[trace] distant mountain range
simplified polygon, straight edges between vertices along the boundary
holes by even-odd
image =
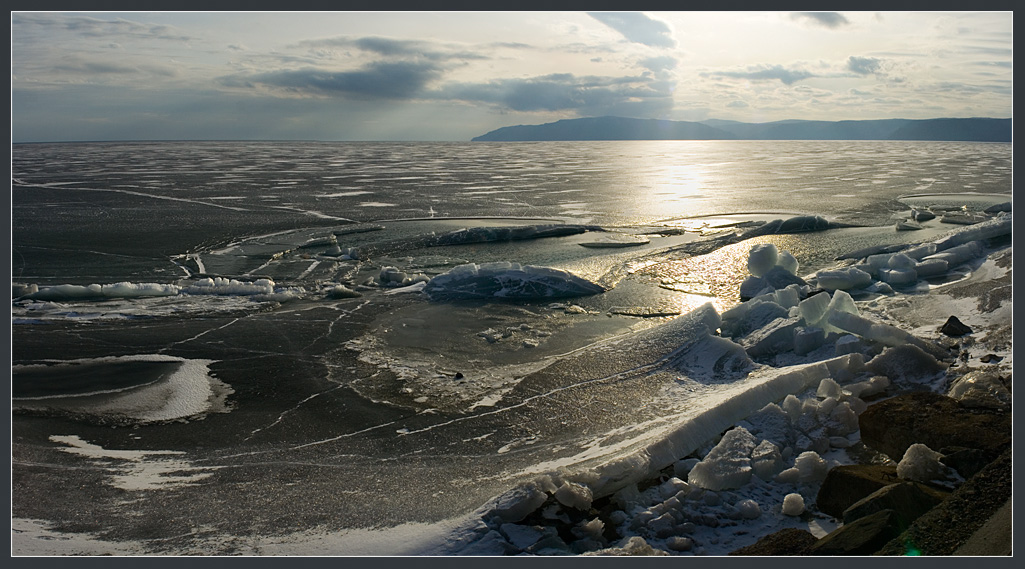
[[[948,118],[917,120],[897,119],[873,120],[823,121],[789,120],[765,123],[748,123],[713,119],[697,122],[626,118],[608,116],[563,120],[548,124],[510,126],[497,129],[472,139],[472,141],[553,141],[584,140],[920,140],[945,141],[1012,142],[1012,120],[987,118]]]

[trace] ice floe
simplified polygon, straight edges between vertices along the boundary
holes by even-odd
[[[458,266],[431,279],[423,290],[433,300],[489,299],[493,300],[563,298],[598,294],[605,291],[604,287],[563,270],[508,262],[495,262],[480,264],[473,263]]]

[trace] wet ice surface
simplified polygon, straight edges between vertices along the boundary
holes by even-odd
[[[258,146],[230,161],[212,144],[210,168],[171,168],[154,154],[149,163],[107,161],[123,183],[54,177],[20,163],[15,175],[15,282],[24,284],[12,306],[14,363],[26,367],[50,360],[93,362],[128,356],[159,362],[195,362],[206,367],[186,383],[140,380],[135,399],[106,397],[83,406],[76,396],[23,404],[15,418],[16,465],[57,464],[51,482],[17,482],[17,517],[50,519],[60,531],[98,531],[107,540],[144,540],[153,552],[259,553],[260,536],[318,528],[333,531],[445,520],[471,512],[518,484],[562,467],[587,472],[672,438],[680,425],[710,409],[722,410],[720,430],[765,402],[745,391],[763,381],[795,389],[811,376],[750,375],[750,359],[714,331],[708,310],[723,314],[738,302],[752,244],[772,244],[799,259],[801,276],[833,268],[844,253],[928,242],[955,228],[935,217],[917,231],[895,231],[892,222],[910,215],[909,204],[864,198],[845,210],[846,195],[878,190],[877,178],[890,172],[853,147],[840,161],[854,165],[837,175],[838,163],[810,165],[807,191],[822,196],[832,228],[796,233],[765,232],[771,222],[809,213],[797,225],[815,222],[817,212],[781,210],[757,191],[698,196],[660,166],[629,169],[644,152],[634,149],[588,165],[585,152],[538,165],[538,153],[489,163],[496,148],[466,147],[442,159],[415,146],[352,147],[343,152],[314,145],[288,157]],[[425,282],[468,264],[514,263],[566,272],[601,287],[567,298],[493,298],[431,298]],[[750,163],[738,175],[754,189],[801,160],[748,151]],[[132,507],[151,524],[121,523],[123,489],[140,492]],[[968,159],[935,176],[930,189],[971,173]],[[76,525],[54,513],[88,502],[88,523]],[[919,289],[958,279],[964,268],[915,281]],[[59,146],[64,162],[77,168],[95,161]],[[182,393],[188,405],[160,407],[158,394]],[[401,176],[396,170],[412,149],[423,160]],[[624,183],[646,189],[646,200],[621,196]],[[707,166],[705,174],[714,178],[737,169]],[[128,481],[146,463],[156,470]],[[172,206],[145,213],[153,201]],[[94,470],[63,470],[85,462]],[[190,156],[176,147],[170,157]]]

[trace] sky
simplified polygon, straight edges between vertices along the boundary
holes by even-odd
[[[1011,118],[1013,65],[1012,12],[310,12],[20,12],[11,12],[12,142],[91,140],[370,140],[465,141],[500,127],[603,115],[690,121],[721,119],[758,123],[790,119],[822,120],[913,119],[956,117]]]

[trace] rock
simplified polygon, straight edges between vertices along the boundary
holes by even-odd
[[[849,555],[871,555],[902,533],[906,526],[902,526],[899,517],[894,510],[883,510],[859,519],[843,526],[820,539],[806,550],[809,555],[824,556]]]
[[[816,506],[819,511],[837,518],[843,518],[844,511],[850,506],[881,488],[901,482],[896,475],[896,466],[884,465],[845,465],[833,468],[829,471],[819,490],[816,499]]]
[[[901,459],[912,444],[921,443],[932,448],[956,446],[994,451],[1002,450],[1011,440],[1011,413],[967,408],[953,398],[930,392],[913,392],[882,401],[869,406],[859,417],[862,443],[896,460]]]
[[[795,528],[786,528],[760,538],[755,544],[740,548],[730,553],[731,556],[790,556],[801,555],[818,540],[809,531]]]
[[[943,456],[940,460],[944,464],[954,469],[963,478],[967,479],[973,476],[980,471],[997,457],[996,453],[979,449],[973,449],[961,447],[947,447],[939,449]]]
[[[960,321],[957,317],[952,315],[948,319],[939,331],[947,336],[958,337],[973,333],[972,329]]]
[[[943,501],[946,495],[938,491],[924,491],[921,486],[909,481],[883,487],[847,508],[843,513],[843,520],[845,525],[852,523],[857,520],[884,510],[894,510],[902,527],[909,527],[913,521]]]
[[[1000,362],[1003,358],[995,354],[987,354],[981,357],[980,356],[980,361],[984,363],[996,363]]]
[[[876,555],[905,555],[910,554],[932,556],[951,555],[963,545],[999,511],[1012,496],[1012,450],[1008,448],[980,472],[965,482],[943,502],[918,518],[909,528],[877,551]],[[913,544],[915,551],[908,552],[908,544]]]

